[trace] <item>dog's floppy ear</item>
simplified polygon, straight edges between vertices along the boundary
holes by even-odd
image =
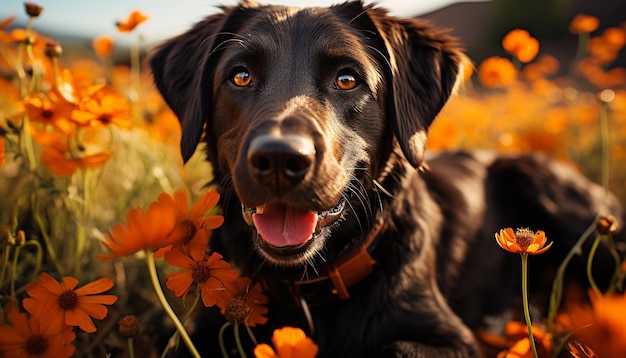
[[[390,16],[383,10],[376,8],[369,8],[367,13],[376,27],[385,44],[384,53],[388,55],[387,60],[391,78],[386,78],[387,84],[386,109],[396,137],[405,156],[413,167],[417,168],[422,164],[428,128],[445,104],[454,90],[460,77],[462,64],[466,59],[455,40],[443,32],[436,30],[425,22],[415,19],[400,19]]]
[[[225,43],[226,37],[235,32],[241,22],[233,19],[242,18],[236,15],[249,7],[247,3],[236,7],[222,7],[222,12],[209,16],[195,25],[188,31],[161,44],[151,55],[149,60],[155,83],[166,102],[177,116],[182,125],[181,153],[185,162],[192,156],[202,136],[204,125],[209,119],[210,114],[211,80],[213,76],[213,68],[221,53],[221,44]]]

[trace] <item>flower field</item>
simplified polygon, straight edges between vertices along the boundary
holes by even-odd
[[[31,2],[24,5],[29,21],[25,27],[14,27],[12,18],[0,19],[0,197],[0,341],[0,357],[147,357],[167,356],[179,344],[195,352],[186,321],[203,306],[218,306],[229,322],[222,330],[235,330],[257,344],[256,357],[287,357],[289,351],[299,357],[315,357],[317,345],[300,330],[288,326],[275,332],[272,342],[257,342],[248,327],[266,323],[267,300],[260,287],[236,272],[218,253],[205,251],[212,230],[224,223],[218,206],[219,192],[206,187],[212,171],[199,152],[183,167],[179,148],[180,128],[177,120],[154,88],[150,74],[141,62],[147,50],[138,40],[131,45],[128,64],[115,64],[111,56],[116,45],[107,35],[93,39],[89,55],[67,57],[62,44],[37,32],[37,20],[46,10]],[[431,127],[428,145],[431,151],[454,149],[491,150],[513,153],[537,151],[570,163],[615,194],[626,204],[626,81],[626,69],[613,64],[626,44],[626,22],[598,31],[599,19],[581,14],[571,20],[569,32],[580,40],[578,52],[569,63],[560,63],[525,29],[512,29],[500,43],[507,56],[466,63],[462,85]],[[476,333],[500,357],[550,357],[562,354],[578,357],[621,357],[626,350],[626,297],[623,292],[626,266],[622,261],[626,248],[610,240],[618,221],[608,213],[599,213],[598,220],[580,241],[591,240],[597,245],[607,245],[615,257],[616,274],[609,289],[601,292],[590,275],[589,304],[560,309],[562,293],[557,278],[550,315],[545,321],[509,322],[501,335]],[[528,255],[541,254],[552,246],[549,233],[504,229],[494,236],[494,244],[521,257],[524,266]],[[150,18],[138,10],[117,23],[116,30],[136,40],[136,28]]]

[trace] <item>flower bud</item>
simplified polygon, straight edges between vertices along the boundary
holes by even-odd
[[[55,42],[47,42],[46,45],[44,52],[45,55],[50,58],[57,58],[61,56],[63,51],[61,45]]]
[[[123,317],[118,321],[118,332],[122,338],[132,338],[137,336],[140,330],[140,323],[138,319],[135,315],[127,315]]]
[[[34,3],[28,2],[27,2],[23,5],[25,5],[25,9],[27,14],[31,17],[38,17],[41,13],[43,11],[43,7]]]
[[[596,224],[596,230],[600,235],[605,235],[613,233],[617,231],[618,225],[617,219],[612,215],[606,216],[601,216]]]

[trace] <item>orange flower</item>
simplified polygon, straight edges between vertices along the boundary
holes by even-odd
[[[127,19],[121,22],[117,22],[116,25],[119,32],[130,32],[134,30],[137,26],[148,19],[148,17],[139,11],[136,10],[131,13]]]
[[[203,302],[206,307],[215,305],[217,298],[223,294],[225,283],[237,279],[237,272],[231,268],[230,264],[222,259],[221,255],[217,253],[207,255],[203,247],[193,246],[190,250],[189,256],[175,250],[166,252],[164,257],[166,262],[174,266],[186,269],[183,271],[170,274],[164,276],[168,279],[166,286],[175,293],[176,297],[186,296],[192,284],[198,284]]]
[[[111,157],[111,152],[107,150],[97,153],[76,157],[67,156],[67,154],[50,147],[47,147],[42,149],[41,158],[41,162],[49,169],[51,173],[57,176],[70,176],[75,173],[78,169],[83,168],[83,169],[97,167],[103,165]]]
[[[478,72],[478,78],[483,85],[490,88],[500,88],[508,86],[515,82],[517,75],[517,71],[511,61],[505,58],[494,56],[484,60],[479,67]]]
[[[589,33],[595,31],[599,26],[599,21],[596,17],[584,14],[579,14],[574,17],[570,23],[569,27],[569,31],[574,34]]]
[[[108,312],[106,305],[111,305],[117,301],[117,297],[113,295],[99,295],[113,287],[113,282],[108,278],[101,278],[76,289],[78,279],[71,277],[65,276],[60,283],[43,271],[38,277],[39,281],[27,284],[26,290],[30,297],[26,298],[22,301],[24,308],[33,315],[40,316],[48,316],[54,320],[59,320],[69,326],[77,326],[82,330],[89,333],[95,332],[96,328],[91,317],[101,320],[105,318]]]
[[[528,328],[526,324],[516,321],[510,321],[506,323],[505,332],[504,332],[510,347],[506,350],[499,353],[497,357],[500,358],[532,358],[533,354],[528,336]],[[544,356],[549,357],[552,353],[551,335],[533,324],[532,328],[533,336],[536,343],[539,356]]]
[[[130,108],[129,102],[110,86],[102,85],[95,85],[88,88],[87,98],[80,103],[79,109],[73,111],[71,115],[72,119],[80,123],[88,125],[92,127],[100,127],[112,124],[124,129],[131,129],[133,117],[129,112]]]
[[[95,38],[92,42],[92,46],[96,54],[101,58],[106,58],[110,57],[113,51],[114,47],[114,43],[113,39],[109,36],[102,36]]]
[[[260,344],[255,347],[254,352],[256,358],[314,358],[318,351],[318,347],[300,328],[284,327],[283,328],[275,330],[272,337],[272,342],[276,351],[266,344]]]
[[[174,193],[174,198],[166,193],[162,193],[157,200],[163,205],[170,206],[177,211],[175,229],[170,233],[173,244],[160,249],[155,252],[155,258],[162,257],[165,252],[171,250],[173,247],[180,250],[185,253],[185,249],[196,245],[205,248],[208,243],[211,230],[221,226],[224,220],[222,215],[207,215],[208,212],[215,207],[219,199],[219,193],[215,190],[208,190],[189,210],[189,196],[187,190],[181,190]]]
[[[7,318],[9,325],[0,326],[0,355],[5,358],[41,358],[45,357],[58,358],[70,358],[76,349],[71,343],[75,338],[75,334],[70,326],[65,325],[62,321],[56,321],[52,316],[45,314],[37,316],[33,315],[29,317],[26,313],[21,313],[12,305],[7,306]]]
[[[217,299],[216,305],[221,309],[221,313],[225,315],[228,321],[232,322],[244,323],[248,326],[252,327],[258,324],[265,324],[268,318],[264,316],[269,311],[265,305],[269,302],[263,291],[262,286],[258,283],[251,286],[251,280],[247,277],[242,277],[224,284],[225,290],[222,296]]]
[[[58,101],[54,101],[41,93],[36,93],[27,97],[24,102],[24,107],[31,121],[47,125],[51,125],[61,130],[66,133],[70,132],[74,129],[74,125],[69,120],[73,107],[70,103],[60,100]]]
[[[139,208],[131,208],[126,214],[126,227],[118,222],[110,232],[110,235],[106,237],[103,243],[112,253],[100,255],[99,258],[104,259],[111,259],[131,255],[141,250],[149,250],[158,249],[172,244],[170,234],[176,224],[176,213],[175,208],[173,208],[154,201],[145,212]]]
[[[578,342],[583,343],[600,357],[613,358],[623,357],[624,352],[626,352],[626,321],[623,320],[626,315],[626,294],[611,294],[600,297],[590,290],[589,295],[591,306],[580,305],[570,308],[564,317],[559,317],[559,322],[564,329],[573,334]]]
[[[518,228],[514,233],[511,227],[505,229],[501,229],[499,234],[495,233],[496,240],[500,247],[509,252],[535,255],[540,254],[546,251],[552,246],[553,242],[544,247],[547,240],[544,231],[539,230],[535,233],[528,229],[524,228]]]
[[[506,52],[516,57],[521,63],[527,63],[533,60],[537,56],[539,49],[539,41],[530,35],[528,31],[521,29],[514,29],[505,36],[502,41],[502,46]]]

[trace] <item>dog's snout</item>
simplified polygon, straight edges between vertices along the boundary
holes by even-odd
[[[315,155],[315,147],[311,139],[298,135],[286,135],[281,137],[269,136],[259,136],[252,141],[248,150],[248,161],[249,167],[255,178],[262,184],[277,190],[290,188],[302,181],[314,163]]]

